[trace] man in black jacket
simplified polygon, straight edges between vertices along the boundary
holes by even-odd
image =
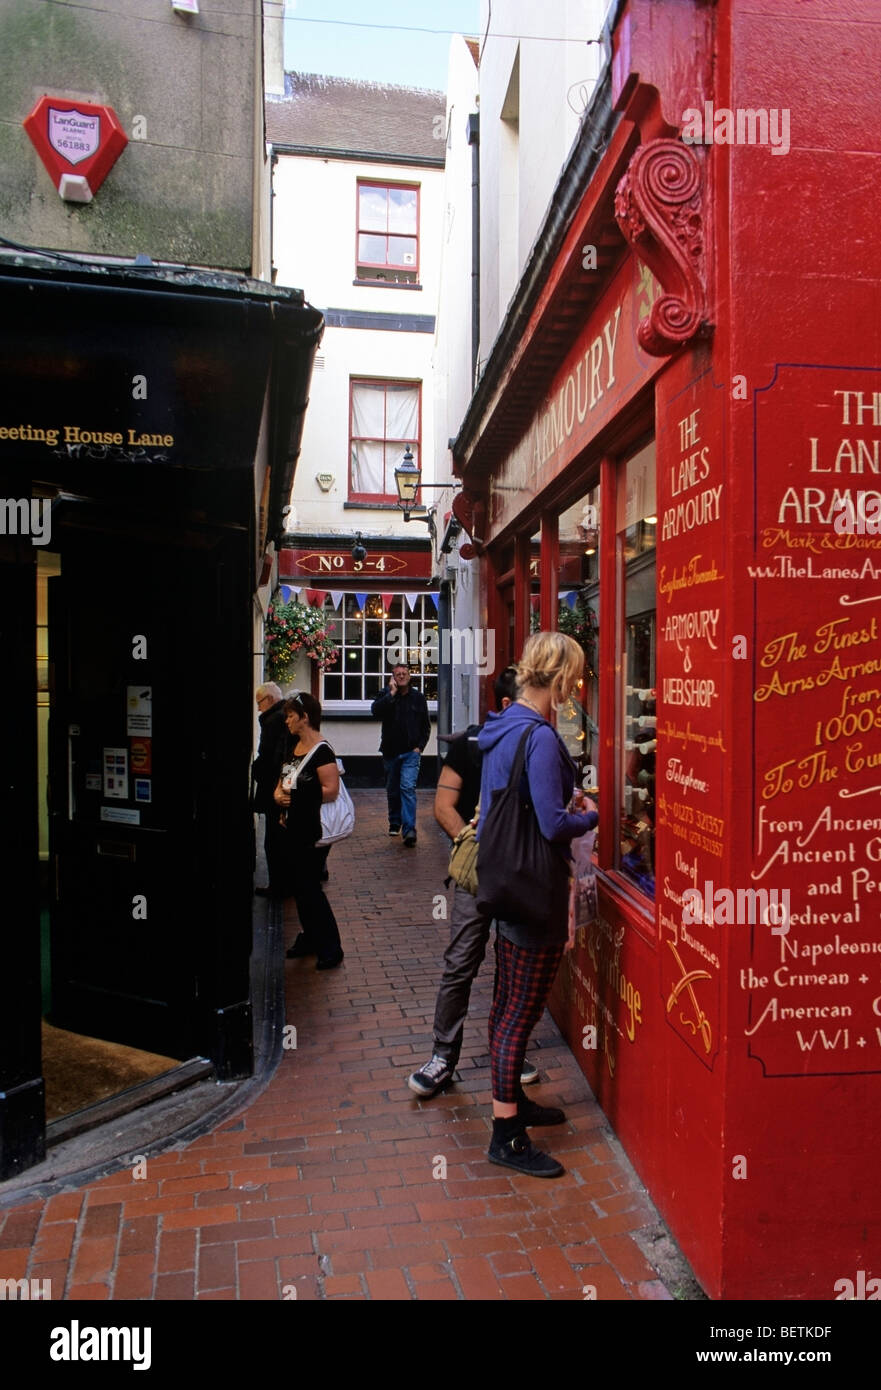
[[[430,722],[426,700],[423,694],[412,685],[407,665],[395,664],[388,688],[373,701],[371,708],[373,716],[382,719],[380,750],[385,771],[389,818],[389,836],[395,836],[403,831],[403,844],[411,849],[417,844],[416,825],[416,790],[421,754],[430,738]]]
[[[257,756],[252,767],[254,782],[254,810],[265,817],[264,843],[269,881],[268,887],[255,889],[259,896],[281,894],[281,878],[283,866],[283,843],[278,808],[274,801],[273,794],[279,778],[288,733],[285,722],[281,690],[277,684],[269,682],[256,687],[255,698],[259,714],[260,734]]]

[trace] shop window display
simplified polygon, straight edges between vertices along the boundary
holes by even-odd
[[[655,898],[655,827],[657,726],[656,715],[656,564],[655,451],[653,443],[622,464],[618,483],[618,542],[623,588],[623,640],[619,696],[620,724],[619,871],[647,896]]]
[[[560,515],[558,522],[560,564],[557,585],[558,599],[557,628],[579,642],[585,657],[584,675],[577,689],[557,715],[557,727],[579,769],[579,782],[592,796],[598,792],[599,758],[598,704],[599,700],[598,649],[600,599],[598,577],[599,543],[599,489],[593,489]]]

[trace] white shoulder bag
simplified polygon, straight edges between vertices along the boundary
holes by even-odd
[[[319,847],[329,846],[353,834],[355,822],[355,815],[353,803],[342,779],[345,770],[342,761],[337,757],[336,762],[340,774],[339,793],[333,801],[322,801],[320,811],[323,836],[316,842]],[[305,755],[297,768],[283,777],[282,784],[283,789],[292,792],[296,790],[298,778],[311,757],[322,745],[329,747],[325,739],[318,743]]]

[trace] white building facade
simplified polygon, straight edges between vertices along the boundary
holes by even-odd
[[[452,469],[449,443],[457,436],[489,359],[500,354],[498,340],[530,268],[535,245],[603,63],[601,36],[606,0],[565,0],[542,12],[526,0],[483,0],[479,41],[456,36],[451,43],[448,91],[448,134],[442,275],[435,349],[438,407],[436,453]],[[468,528],[441,556],[441,582],[450,586],[451,628],[465,647],[470,632],[477,661],[452,671],[452,725],[457,729],[478,720],[493,697],[480,689],[480,678],[498,669],[491,655],[506,646],[503,633],[482,630],[477,575],[481,513],[475,515],[466,492],[455,509]],[[533,606],[537,620],[540,579],[536,560],[529,559],[534,575]],[[510,350],[503,372],[517,370],[516,354]]]
[[[285,536],[280,538],[280,594],[322,609],[339,648],[339,661],[323,670],[303,656],[292,673],[291,686],[311,690],[322,701],[330,740],[356,778],[376,772],[379,725],[370,715],[370,704],[386,683],[392,661],[404,658],[435,713],[438,687],[439,603],[436,556],[451,493],[428,489],[405,523],[393,475],[408,447],[427,484],[435,481],[436,422],[432,358],[439,280],[446,125],[442,94],[291,72],[284,75],[284,95],[266,98],[267,133],[273,157],[273,259],[276,284],[306,277],[311,301],[325,314],[326,329],[316,366]]]

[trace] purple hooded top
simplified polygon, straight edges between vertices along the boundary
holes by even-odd
[[[551,842],[568,847],[570,842],[595,827],[598,821],[598,813],[574,814],[564,810],[574,792],[575,766],[559,735],[537,711],[515,702],[500,714],[490,713],[477,741],[483,755],[480,804],[481,812],[477,832],[478,841],[490,805],[493,792],[507,785],[523,731],[531,725],[536,730],[527,742],[525,772],[520,794],[532,803],[541,833]]]

